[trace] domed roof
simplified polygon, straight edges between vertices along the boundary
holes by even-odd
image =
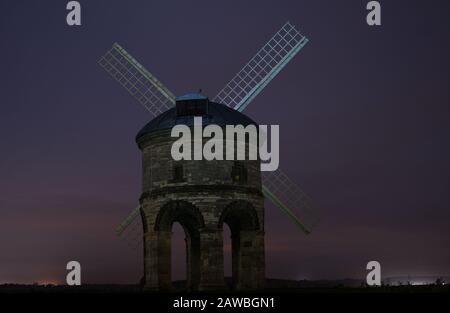
[[[209,101],[208,103],[207,114],[202,116],[202,125],[205,126],[211,124],[215,124],[220,126],[231,125],[241,125],[246,126],[252,124],[257,125],[254,121],[245,115],[225,105]],[[176,125],[183,124],[183,125],[192,126],[194,125],[194,115],[185,115],[181,116],[177,115],[176,107],[174,107],[162,113],[153,119],[140,130],[136,137],[136,141],[144,135],[162,130],[170,129]],[[196,98],[190,94],[185,96],[177,98],[177,102],[180,101],[201,99],[202,100],[207,99],[206,97]]]

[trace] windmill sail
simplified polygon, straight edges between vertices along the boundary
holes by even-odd
[[[250,60],[215,97],[214,101],[222,103],[239,111],[243,111],[248,105],[268,84],[307,43],[308,39],[304,36],[288,21]],[[276,172],[262,172],[263,190],[264,195],[285,213],[298,226],[306,233],[310,233],[313,226],[317,223],[318,219],[312,208],[310,199],[306,195],[288,176],[278,169]]]
[[[128,217],[116,228],[116,234],[120,236],[131,223],[139,216],[140,210],[140,206],[137,206],[136,208],[132,210]]]
[[[140,217],[140,206],[138,206],[132,210],[128,216],[122,221],[116,229],[117,236],[121,237],[128,241],[128,243],[131,247],[136,248],[142,242],[143,238],[142,239],[143,234],[142,221]]]
[[[250,60],[231,80],[217,95],[214,99],[214,101],[225,104],[239,111],[243,111],[246,107],[263,89],[287,64],[307,43],[308,39],[299,32],[294,26],[287,22]]]
[[[111,49],[109,50],[99,59],[98,63],[135,98],[152,114],[156,116],[174,106],[175,102],[175,95],[169,90],[153,75],[148,71],[117,43],[114,43]]]
[[[267,198],[284,212],[297,226],[301,228],[304,233],[309,234],[319,220],[317,214],[313,208],[311,200],[285,173],[279,169],[272,172],[262,172],[263,193]]]
[[[125,240],[128,245],[135,250],[140,248],[143,240],[143,232],[142,219],[140,218],[140,214],[139,207],[135,208],[125,220],[118,226],[116,230],[116,234],[120,237]]]

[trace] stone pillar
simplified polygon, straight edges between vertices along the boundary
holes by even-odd
[[[168,290],[172,289],[171,274],[171,234],[172,236],[171,230],[167,231],[157,231],[158,241],[158,250],[157,254],[158,262],[157,266],[158,268],[158,272],[159,290]]]
[[[158,245],[157,234],[154,232],[148,232],[144,234],[144,289],[155,290],[159,288],[158,273],[158,256],[157,249]]]
[[[151,231],[144,234],[144,268],[145,282],[144,289],[149,290],[168,290],[172,289],[171,276],[171,231]]]
[[[262,232],[254,231],[239,231],[239,251],[235,252],[238,254],[236,262],[238,274],[237,281],[235,285],[235,289],[254,289],[263,288],[265,279],[264,248],[264,236]]]
[[[223,234],[221,229],[205,229],[200,231],[200,279],[199,290],[216,290],[225,288],[223,258]]]

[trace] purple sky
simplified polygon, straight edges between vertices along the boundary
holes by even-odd
[[[248,115],[262,124],[279,124],[281,133],[281,167],[309,194],[320,209],[322,221],[310,236],[305,236],[277,209],[267,203],[266,218],[267,276],[297,279],[363,277],[368,260],[381,261],[383,275],[450,275],[450,147],[448,137],[450,130],[450,42],[450,5],[448,1],[382,1],[382,27],[370,28],[365,23],[365,1],[257,1],[131,1],[82,1],[82,27],[66,26],[66,1],[0,1],[0,282],[64,282],[66,263],[71,260],[81,261],[84,283],[136,282],[142,274],[142,253],[131,249],[113,234],[115,227],[137,203],[141,191],[140,154],[133,137],[149,119],[147,112],[96,64],[98,59],[116,40],[177,95],[200,89],[212,98],[271,35],[290,19],[311,41],[287,67],[245,111]],[[175,273],[181,273],[182,258],[176,258]],[[182,235],[177,231],[177,244]]]

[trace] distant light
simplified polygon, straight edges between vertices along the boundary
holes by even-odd
[[[38,285],[44,285],[42,286],[51,285],[57,285],[59,284],[58,281],[54,280],[41,280],[43,281],[38,281]]]
[[[428,283],[421,281],[414,281],[416,282],[411,282],[411,285],[425,285]]]

